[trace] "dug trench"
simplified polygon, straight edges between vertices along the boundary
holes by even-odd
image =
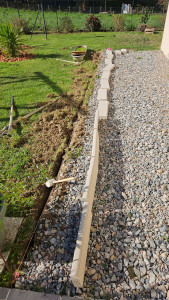
[[[68,161],[70,157],[76,156],[76,149],[83,146],[83,138],[85,134],[84,129],[84,121],[87,116],[87,102],[92,92],[96,74],[97,67],[101,57],[101,53],[95,53],[90,57],[95,67],[94,71],[88,72],[83,65],[75,69],[72,79],[72,90],[66,94],[59,95],[57,99],[53,99],[53,95],[47,95],[50,105],[43,110],[36,121],[20,119],[20,123],[13,130],[17,130],[18,126],[29,128],[29,132],[15,141],[13,141],[13,137],[8,137],[8,142],[13,144],[15,150],[22,148],[31,153],[31,158],[24,167],[25,171],[23,182],[24,189],[21,192],[20,196],[23,204],[17,207],[17,202],[13,205],[8,196],[8,203],[7,216],[14,217],[24,217],[15,241],[12,245],[4,245],[4,251],[10,250],[10,255],[8,259],[8,265],[11,270],[11,274],[6,268],[0,276],[0,286],[10,287],[12,282],[14,287],[13,275],[18,268],[23,257],[26,258],[26,254],[27,246],[31,247],[34,242],[34,233],[41,215],[46,205],[49,196],[52,191],[45,186],[44,177],[49,179],[57,176],[63,159]],[[66,182],[60,186],[60,198],[64,197],[64,189]],[[24,199],[33,199],[30,206],[25,204]],[[12,186],[16,183],[16,179],[13,178]],[[43,177],[40,173],[44,171]],[[7,137],[2,137],[2,141]]]

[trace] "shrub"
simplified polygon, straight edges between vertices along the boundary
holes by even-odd
[[[131,24],[131,21],[127,20],[125,23],[125,30],[130,31],[135,31],[137,27],[137,24],[132,22]]]
[[[60,31],[67,33],[73,32],[73,24],[71,18],[67,15],[65,15],[61,20],[60,27]]]
[[[116,14],[112,15],[112,18],[114,31],[124,31],[125,27],[125,16],[121,14]]]
[[[93,32],[98,31],[101,29],[101,23],[98,17],[93,15],[90,15],[86,20],[85,24],[87,31]]]
[[[4,53],[5,52],[10,56],[15,57],[18,52],[18,49],[20,49],[21,41],[21,35],[24,33],[21,31],[19,31],[14,27],[10,24],[4,24],[0,26],[0,43],[3,48]]]
[[[139,24],[137,28],[137,31],[142,32],[144,32],[147,26],[146,24]]]
[[[17,18],[12,20],[12,24],[19,32],[22,31],[26,34],[29,34],[31,30],[29,26],[29,24],[28,20],[26,20],[21,18]]]
[[[147,24],[148,21],[150,17],[150,14],[148,10],[147,9],[144,13],[144,14],[141,18],[140,23]]]
[[[163,16],[159,16],[157,20],[154,20],[152,26],[157,29],[161,30],[162,29],[163,31],[164,28],[166,16],[164,14]],[[151,22],[149,22],[150,24],[151,26]]]

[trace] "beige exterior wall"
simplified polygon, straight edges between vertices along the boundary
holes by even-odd
[[[166,57],[169,59],[169,3],[168,5],[168,9],[166,19],[164,30],[162,42],[161,47],[161,49]]]

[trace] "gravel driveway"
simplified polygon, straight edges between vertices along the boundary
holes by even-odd
[[[83,293],[89,296],[94,295],[96,299],[169,299],[169,214],[168,183],[169,165],[168,156],[169,152],[168,137],[169,107],[169,62],[160,51],[149,51],[145,52],[132,52],[115,58],[116,69],[111,78],[110,107],[108,120],[100,123],[100,159],[99,172],[93,209],[93,217],[87,263],[87,269],[84,286]]]

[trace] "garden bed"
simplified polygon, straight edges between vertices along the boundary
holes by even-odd
[[[0,62],[14,62],[21,61],[34,58],[36,56],[32,53],[30,53],[30,48],[31,47],[22,45],[22,50],[19,51],[17,56],[15,57],[10,57],[6,54],[3,53],[2,49],[0,49]]]

